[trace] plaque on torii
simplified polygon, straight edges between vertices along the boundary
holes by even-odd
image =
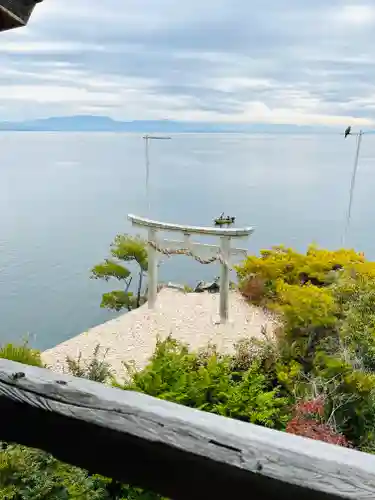
[[[244,228],[220,228],[189,226],[156,221],[130,214],[128,218],[134,226],[147,229],[148,233],[148,308],[153,309],[156,303],[158,284],[158,253],[169,255],[177,254],[190,256],[199,262],[208,264],[217,260],[221,265],[220,286],[220,322],[225,323],[228,319],[229,310],[230,262],[231,256],[239,255],[246,256],[248,250],[231,247],[231,239],[246,239],[253,233],[254,229],[250,227]],[[220,238],[220,245],[210,245],[191,241],[191,235],[195,234],[205,236],[215,236]],[[182,234],[183,240],[172,240],[159,238],[158,232],[169,232]],[[206,260],[198,254],[203,252],[212,255]]]

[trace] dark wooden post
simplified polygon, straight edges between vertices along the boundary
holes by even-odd
[[[36,4],[41,2],[43,0],[0,0],[0,31],[4,31],[24,26],[27,24]]]

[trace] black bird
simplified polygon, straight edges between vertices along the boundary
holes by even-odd
[[[349,126],[345,131],[344,138],[346,139],[348,135],[352,134],[351,133],[351,126]]]

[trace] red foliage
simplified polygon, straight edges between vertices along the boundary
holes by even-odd
[[[302,401],[297,404],[294,410],[296,415],[299,416],[310,417],[314,415],[316,416],[323,417],[324,415],[324,398],[320,397],[313,400],[306,401]]]
[[[287,426],[286,432],[297,435],[345,447],[350,447],[350,444],[346,437],[334,430],[333,427],[326,423],[322,422],[324,414],[324,398],[316,398],[315,400],[303,401],[297,404],[294,410],[294,416]]]
[[[251,301],[255,303],[260,303],[264,297],[265,293],[265,282],[261,277],[253,276],[245,281],[241,286],[240,290],[243,295],[246,299]]]

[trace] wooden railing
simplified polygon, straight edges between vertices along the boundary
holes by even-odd
[[[148,304],[150,309],[154,308],[157,296],[158,278],[157,274],[158,266],[158,252],[164,253],[168,255],[179,252],[186,255],[195,256],[197,260],[205,263],[219,261],[221,265],[220,288],[220,318],[221,322],[226,322],[228,318],[229,306],[229,290],[230,262],[231,256],[240,254],[246,256],[247,252],[246,249],[231,248],[231,240],[234,238],[248,238],[254,231],[252,227],[242,228],[220,228],[191,226],[160,222],[132,215],[127,216],[134,226],[140,227],[148,230]],[[209,245],[190,241],[192,234],[208,236],[215,236],[220,238],[220,245]],[[178,232],[183,235],[183,240],[179,241],[162,239],[158,238],[158,232]],[[199,259],[198,254],[203,252],[212,256],[206,260]]]
[[[175,500],[227,500],[247,498],[254,500],[330,500],[342,498],[359,500],[375,498],[375,456],[295,436],[170,403],[141,394],[108,387],[102,384],[55,373],[45,369],[27,366],[0,359],[0,440],[17,443],[43,450],[66,462],[114,479],[152,490]]]

